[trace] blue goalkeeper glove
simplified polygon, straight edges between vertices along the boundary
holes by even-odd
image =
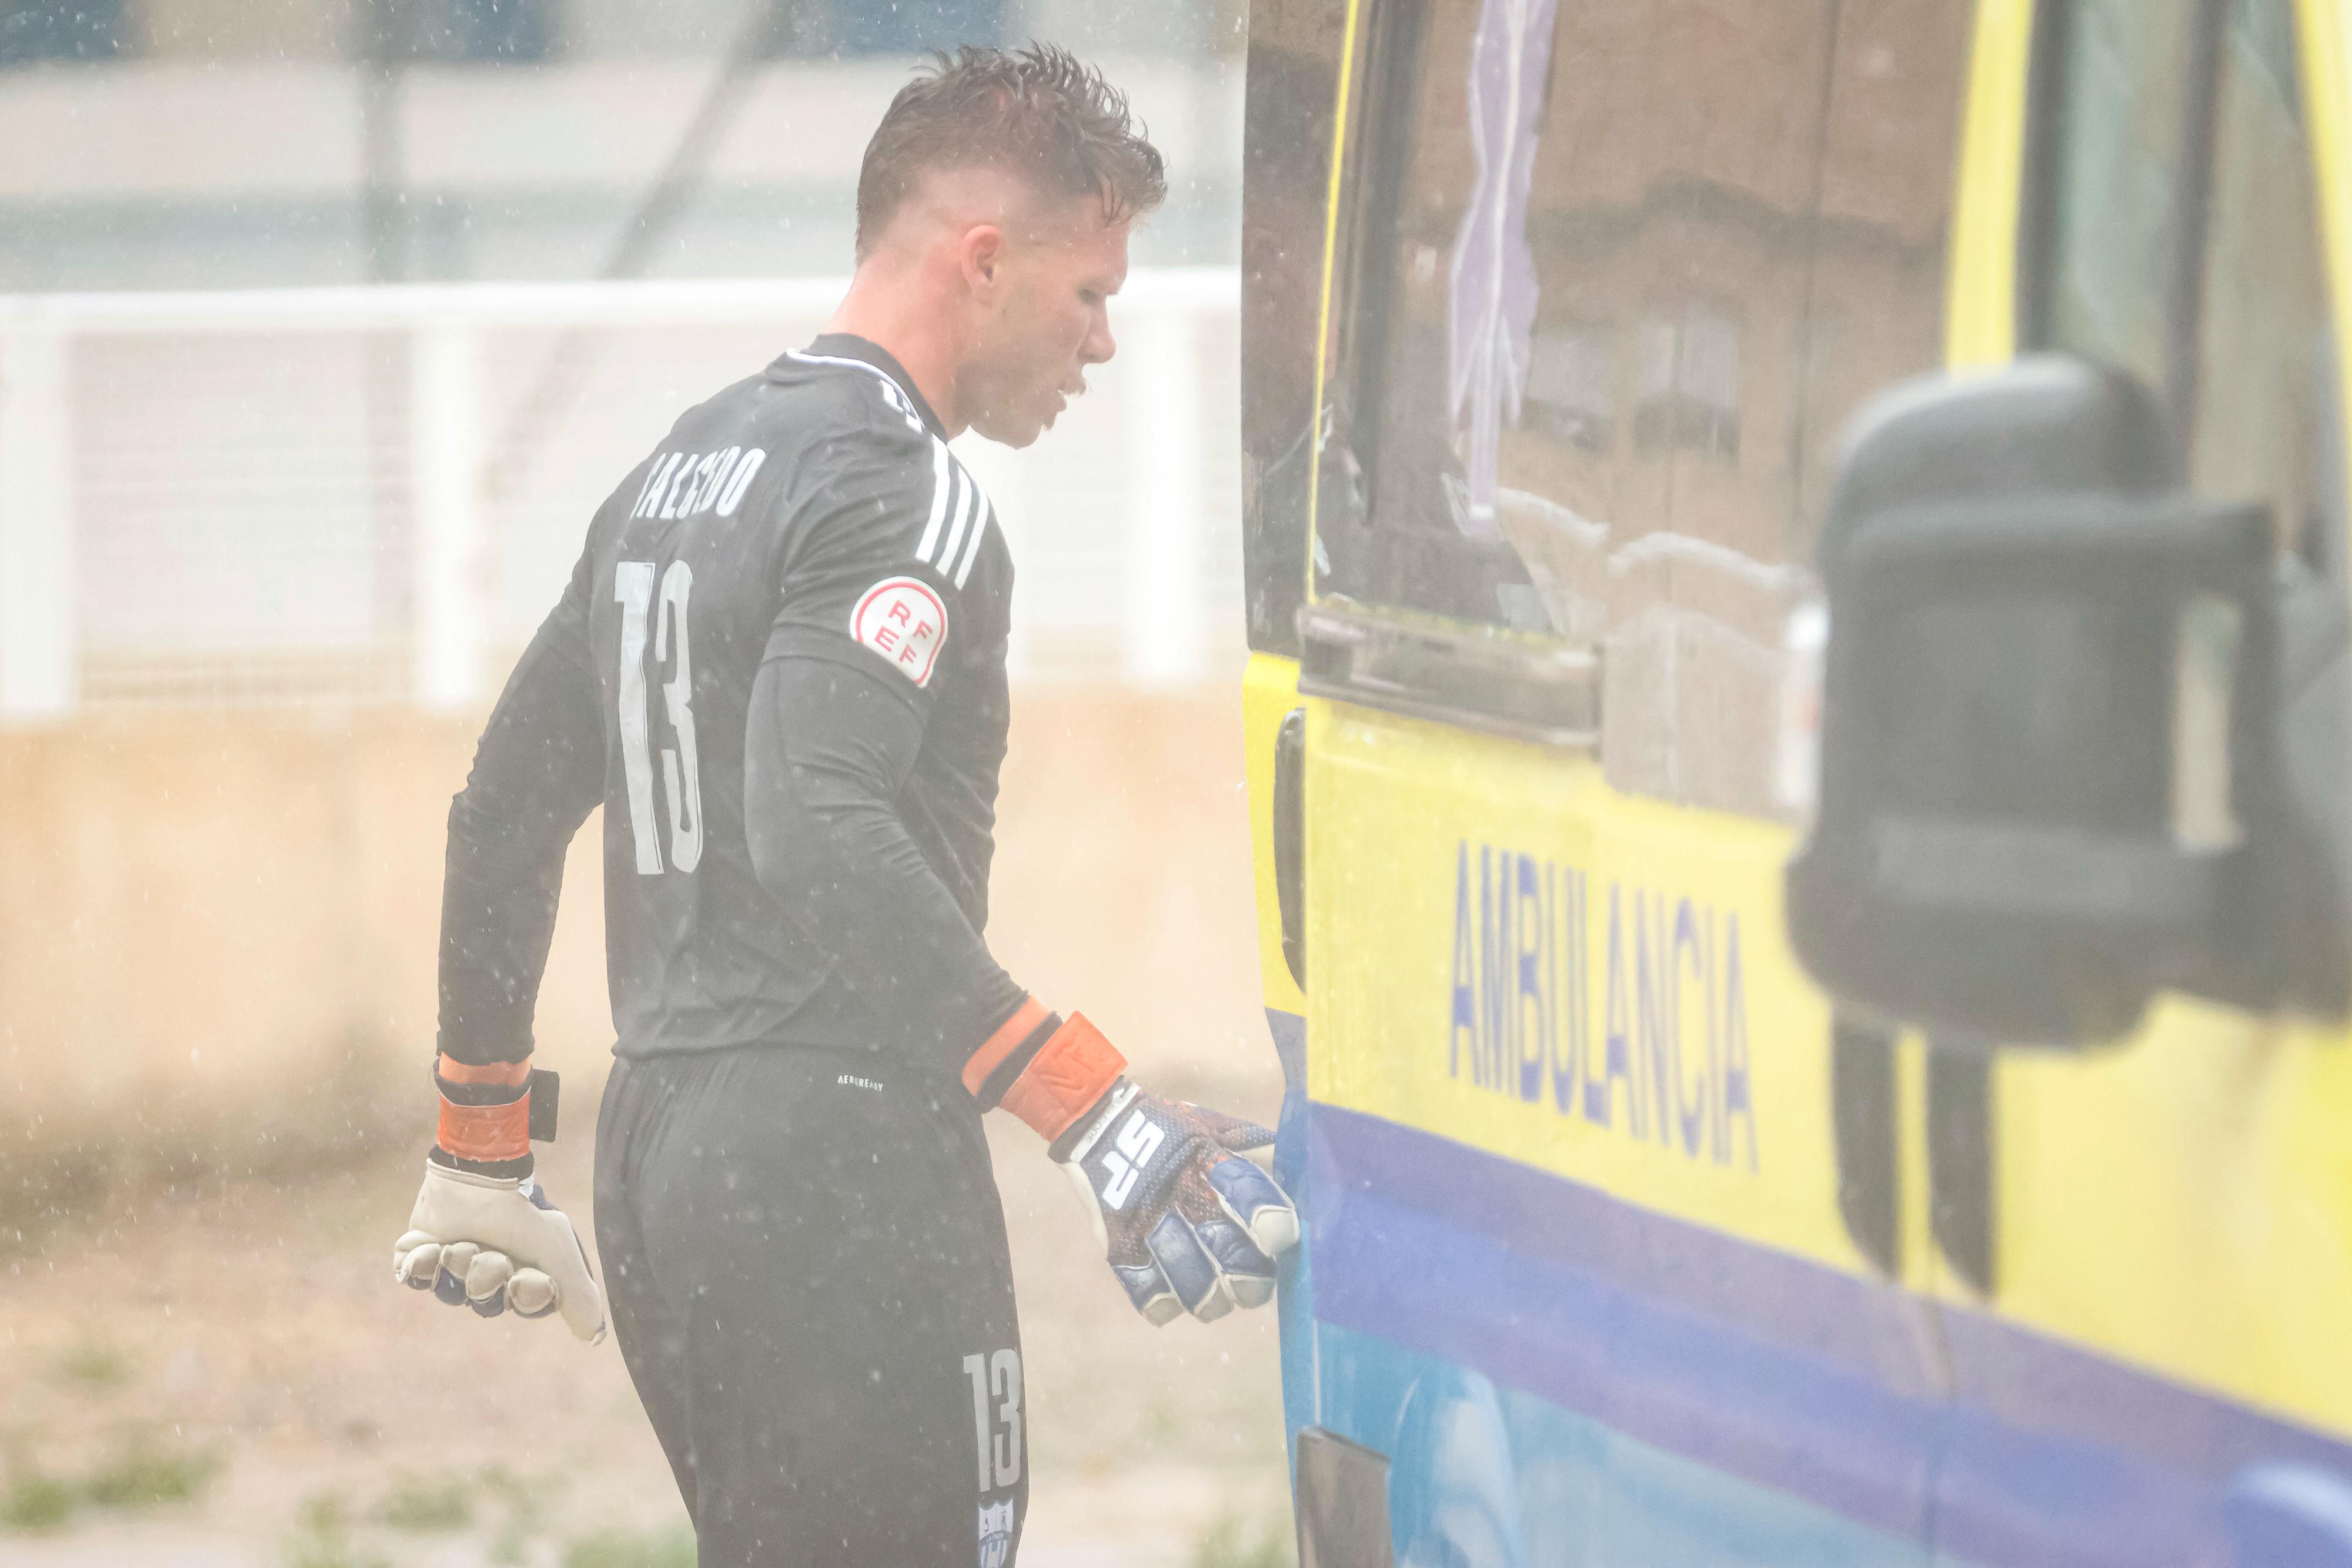
[[[1280,1186],[1244,1155],[1270,1150],[1275,1134],[1255,1124],[1143,1092],[1124,1077],[1125,1059],[1081,1014],[1064,1019],[1030,997],[969,1056],[962,1081],[982,1109],[1003,1108],[1047,1139],[1049,1154],[1072,1177],[1086,1202],[1097,1241],[1137,1310],[1157,1326],[1186,1312],[1205,1322],[1271,1300],[1276,1289],[1276,1258],[1299,1239],[1298,1215]]]
[[[1292,1202],[1275,1180],[1245,1155],[1270,1150],[1275,1135],[1261,1125],[1189,1103],[1161,1100],[1120,1078],[1090,1113],[1051,1150],[1078,1186],[1109,1263],[1139,1312],[1157,1326],[1186,1312],[1205,1322],[1235,1308],[1261,1306],[1276,1293],[1276,1259],[1297,1242],[1300,1224]]]

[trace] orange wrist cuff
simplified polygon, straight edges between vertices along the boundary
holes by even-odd
[[[440,1080],[455,1084],[520,1087],[528,1083],[531,1070],[529,1061],[479,1064],[461,1062],[442,1052],[437,1058],[436,1071]]]
[[[968,1092],[977,1096],[992,1073],[1050,1016],[1048,1009],[1033,997],[1025,998],[1019,1009],[971,1055],[961,1070],[961,1081]]]
[[[499,1163],[521,1158],[530,1153],[530,1101],[529,1062],[475,1064],[459,1063],[445,1054],[439,1057],[436,1069],[438,1079],[452,1085],[509,1086],[522,1090],[515,1099],[501,1104],[467,1105],[454,1103],[445,1093],[441,1098],[437,1139],[441,1150],[457,1158],[481,1163]]]
[[[516,1160],[529,1153],[529,1093],[507,1104],[489,1106],[462,1106],[443,1098],[438,1128],[438,1144],[446,1153],[463,1159],[485,1163]]]
[[[1048,1040],[1002,1097],[1001,1107],[1028,1124],[1051,1145],[1108,1092],[1125,1069],[1126,1060],[1090,1021],[1074,1012]]]

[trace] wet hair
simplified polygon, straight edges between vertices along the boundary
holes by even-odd
[[[1148,213],[1165,200],[1163,159],[1131,117],[1126,97],[1063,47],[1034,44],[1017,51],[967,45],[950,54],[935,52],[930,65],[898,92],[865,151],[857,186],[856,254],[865,258],[924,173],[987,167],[1011,174],[1049,195],[1100,197],[1107,221],[1122,222]]]

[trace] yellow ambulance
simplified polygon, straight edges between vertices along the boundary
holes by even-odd
[[[2344,384],[2333,306],[2352,273],[2352,4],[2324,0],[1252,0],[1243,246],[1248,737],[1265,1007],[1288,1081],[1277,1155],[1308,1223],[1282,1293],[1285,1385],[1303,1562],[1319,1568],[1781,1563],[2352,1564],[2352,1104]]]

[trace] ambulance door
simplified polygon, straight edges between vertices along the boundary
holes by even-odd
[[[2339,1033],[2208,999],[2160,999],[2133,1038],[2089,1053],[1937,1049],[1927,1079],[1933,1223],[1957,1399],[1936,1514],[1939,1561],[2094,1564],[2352,1563],[2352,1057]],[[2284,0],[2043,0],[2026,32],[2027,5],[1992,5],[1979,46],[1979,116],[2024,111],[2014,330],[2020,350],[2066,353],[2130,372],[2168,410],[2190,488],[2207,499],[2268,501],[2276,522],[2290,763],[2342,852],[2344,656],[2342,421],[2322,220],[2318,128],[2344,126],[2336,7]],[[2000,280],[1963,277],[1955,321],[1962,358],[1988,350]],[[2176,744],[2222,747],[2219,728]],[[1997,126],[1971,145],[2000,148]]]
[[[1925,1248],[1906,1244],[1890,1044],[1836,1024],[1781,939],[1778,875],[1789,841],[1780,768],[1788,622],[1809,599],[1810,524],[1837,427],[1861,396],[1936,361],[1965,7],[1927,0],[1727,6],[1694,0],[1359,0],[1347,14],[1311,443],[1286,474],[1307,492],[1313,533],[1289,748],[1268,741],[1267,834],[1300,825],[1291,965],[1302,977],[1314,1424],[1383,1462],[1398,1562],[1811,1563],[1924,1560],[1942,1389],[1925,1287]],[[1832,1061],[1844,1055],[1866,1102],[1848,1139]]]
[[[1250,12],[1244,166],[1241,335],[1244,596],[1250,658],[1243,689],[1263,998],[1286,1083],[1274,1161],[1276,1175],[1308,1214],[1317,1205],[1306,1172],[1306,1027],[1302,860],[1303,711],[1298,688],[1298,610],[1306,593],[1310,467],[1315,448],[1318,310],[1347,0],[1253,0]],[[1292,1438],[1318,1419],[1314,1374],[1311,1239],[1284,1260],[1280,1300],[1285,1417]]]

